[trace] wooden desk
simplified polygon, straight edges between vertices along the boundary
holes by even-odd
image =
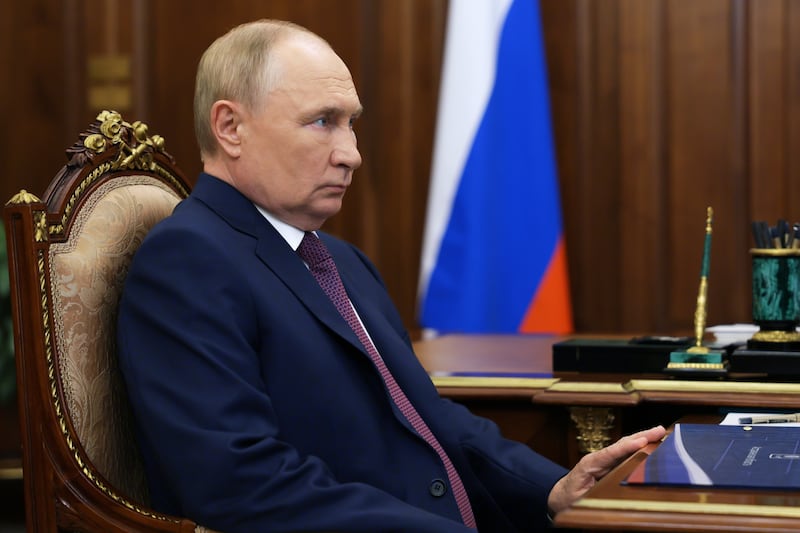
[[[762,408],[800,410],[800,383],[744,380],[683,380],[662,375],[554,373],[552,367],[552,344],[564,338],[549,336],[519,335],[447,335],[415,343],[416,353],[442,395],[465,404],[476,413],[494,420],[508,437],[525,442],[544,455],[567,467],[573,466],[582,453],[602,447],[625,434],[657,424],[667,427],[683,416],[691,414],[719,414],[721,408],[741,410]]]
[[[636,454],[605,477],[582,498],[570,508],[555,517],[555,526],[591,530],[632,531],[753,532],[799,531],[800,527],[800,493],[787,491],[668,487],[621,485],[621,482],[658,446],[654,443]]]
[[[580,456],[568,414],[563,406],[542,408],[531,403],[533,398],[559,381],[552,376],[552,363],[548,355],[553,337],[502,335],[448,335],[415,343],[415,351],[442,395],[465,405],[473,412],[494,421],[506,437],[526,444],[543,455],[564,466],[571,466]],[[482,375],[462,375],[475,373]],[[519,377],[525,373],[529,377]]]

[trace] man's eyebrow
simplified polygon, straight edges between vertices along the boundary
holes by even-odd
[[[322,115],[325,116],[350,115],[349,116],[357,117],[361,115],[363,111],[363,106],[359,105],[354,112],[348,114],[344,108],[336,106],[328,106],[318,109],[309,115],[318,116]]]

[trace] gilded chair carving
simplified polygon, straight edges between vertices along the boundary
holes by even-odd
[[[27,531],[204,531],[190,520],[163,515],[150,509],[143,471],[135,444],[125,390],[116,366],[115,343],[116,309],[130,260],[149,229],[170,212],[190,190],[182,174],[164,147],[164,138],[151,134],[142,122],[126,123],[118,113],[104,111],[66,152],[68,160],[40,198],[23,190],[8,202],[4,210],[8,245],[23,456],[23,473]]]

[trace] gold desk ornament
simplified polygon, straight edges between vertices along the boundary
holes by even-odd
[[[699,287],[694,318],[694,327],[695,341],[694,345],[685,350],[671,352],[669,362],[666,371],[670,373],[705,375],[723,375],[727,373],[728,363],[725,352],[718,350],[713,350],[703,344],[707,312],[707,296],[709,272],[713,216],[713,208],[708,206],[705,224],[705,235]]]
[[[578,431],[576,436],[580,453],[591,453],[600,450],[608,445],[611,441],[611,437],[610,432],[613,427],[615,416],[611,408],[607,407],[581,406],[569,407],[570,417]]]

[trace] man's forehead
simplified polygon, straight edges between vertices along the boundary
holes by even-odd
[[[302,57],[296,56],[284,65],[282,78],[286,85],[300,85],[310,88],[322,88],[343,93],[355,92],[354,83],[349,70],[339,57],[332,54],[328,57],[321,57],[309,58],[304,62]]]
[[[359,114],[362,108],[349,70],[343,61],[327,43],[313,34],[294,33],[276,44],[271,56],[273,73],[275,77],[271,93],[281,93],[305,113],[342,113],[349,116]]]
[[[332,78],[319,77],[315,78],[295,78],[287,77],[273,89],[275,93],[282,93],[299,107],[310,112],[315,112],[329,114],[335,114],[340,113],[350,115],[359,115],[363,108],[351,79],[345,82]]]

